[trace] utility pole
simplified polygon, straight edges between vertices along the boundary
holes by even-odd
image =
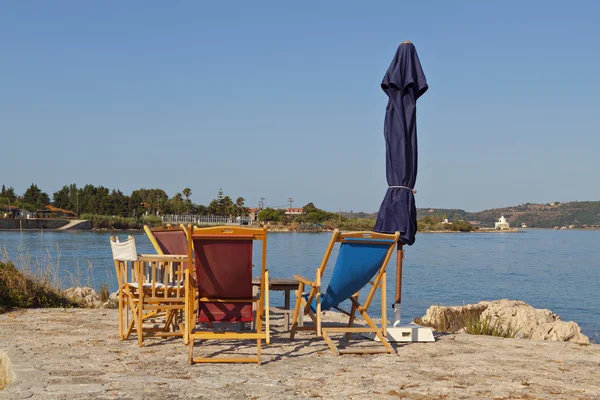
[[[293,198],[289,197],[288,199],[289,205],[289,212],[288,217],[291,221],[292,216],[292,212]]]
[[[264,202],[265,198],[263,197],[261,197],[259,201],[259,207],[258,207],[261,211],[264,207]]]

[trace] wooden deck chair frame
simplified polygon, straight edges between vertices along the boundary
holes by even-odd
[[[196,277],[190,269],[186,270],[186,307],[185,311],[186,317],[186,341],[189,341],[189,351],[188,360],[190,364],[197,363],[210,363],[249,362],[261,364],[261,347],[263,339],[266,344],[270,344],[269,297],[268,285],[269,273],[266,267],[267,243],[267,229],[241,227],[221,226],[202,228],[188,226],[188,236],[194,240],[209,239],[222,239],[239,240],[240,236],[251,237],[253,241],[258,240],[262,241],[260,295],[241,299],[231,299],[198,297]],[[256,303],[256,312],[253,332],[231,332],[197,331],[196,326],[199,303],[203,301],[208,302],[231,302]],[[242,340],[244,339],[256,340],[257,352],[256,357],[238,358],[208,357],[193,358],[194,340]]]
[[[138,345],[143,346],[143,337],[165,337],[180,336],[185,338],[184,318],[179,316],[185,312],[185,273],[183,264],[188,262],[188,255],[142,255],[137,263],[137,277],[138,286],[144,287],[139,293],[139,303],[137,316],[138,320],[136,324],[138,329]],[[157,322],[151,327],[143,326],[144,322],[152,318],[164,317],[164,323]]]
[[[119,326],[119,336],[121,340],[127,340],[135,327],[137,331],[138,312],[139,298],[137,286],[132,283],[135,278],[137,263],[137,258],[134,260],[118,260],[113,257],[118,286],[118,304]],[[120,243],[119,237],[110,236],[110,242]],[[134,240],[133,236],[129,236],[127,240]]]
[[[138,296],[141,306],[138,310],[137,320],[137,326],[142,328],[138,336],[139,345],[143,345],[143,337],[160,337],[181,336],[186,341],[184,324],[185,296],[185,280],[184,263],[191,265],[189,250],[191,243],[184,226],[174,227],[170,226],[152,229],[144,225],[144,230],[157,251],[157,255],[145,254],[139,257],[137,268],[137,274],[138,284],[145,288]],[[154,231],[181,231],[185,234],[188,250],[185,254],[165,254],[154,235]],[[143,322],[151,318],[162,317],[164,313],[164,321],[163,326],[143,327]]]
[[[302,276],[294,275],[294,279],[298,280],[298,288],[296,292],[296,300],[290,337],[293,340],[297,331],[315,331],[317,337],[322,337],[335,355],[350,353],[393,353],[394,350],[386,338],[387,334],[386,329],[387,322],[386,313],[386,271],[387,265],[399,238],[399,232],[392,234],[386,234],[371,232],[351,232],[343,233],[336,229],[333,233],[320,265],[316,272],[314,282]],[[353,239],[353,244],[359,238],[391,240],[384,260],[379,270],[371,282],[371,288],[363,304],[358,303],[360,290],[349,298],[352,305],[350,313],[337,307],[335,309],[347,315],[349,319],[347,327],[327,326],[322,322],[321,303],[321,280],[333,249],[336,243],[343,243],[348,239]],[[330,333],[345,333],[348,340],[352,333],[374,333],[385,349],[339,349],[331,339]],[[377,289],[381,290],[381,327],[378,327],[368,314],[368,310]],[[368,327],[353,327],[357,312],[362,316]],[[313,320],[313,325],[307,324],[299,326],[297,320],[306,314]],[[305,287],[311,287],[307,297],[304,296]],[[314,300],[316,312],[312,310]]]

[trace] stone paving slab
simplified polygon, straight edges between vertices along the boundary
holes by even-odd
[[[462,334],[440,336],[436,343],[413,343],[399,345],[393,355],[354,355],[334,356],[322,340],[301,332],[296,341],[290,341],[287,333],[275,332],[271,346],[263,346],[263,364],[187,364],[187,349],[179,338],[145,340],[146,345],[140,348],[134,335],[127,341],[120,341],[117,334],[117,311],[93,309],[35,309],[18,311],[0,315],[0,353],[6,352],[15,378],[0,394],[0,399],[211,399],[217,398],[252,399],[323,398],[328,399],[474,399],[600,399],[600,346],[474,336]],[[196,346],[195,355],[217,352],[237,356],[252,355],[254,349],[251,342],[218,343],[213,341]],[[281,328],[282,319],[274,319],[275,329]],[[375,345],[364,340],[362,345]]]

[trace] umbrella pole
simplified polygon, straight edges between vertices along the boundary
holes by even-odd
[[[402,274],[403,252],[403,244],[399,242],[397,244],[396,274],[396,290],[394,307],[394,319],[393,326],[399,326],[401,317],[401,305],[402,283]]]

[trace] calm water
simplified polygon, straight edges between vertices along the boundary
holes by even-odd
[[[600,231],[578,231],[528,230],[522,233],[456,234],[419,234],[415,245],[407,248],[404,261],[403,302],[403,324],[423,314],[431,304],[455,305],[504,298],[522,300],[537,308],[549,308],[564,319],[577,321],[585,334],[594,339],[600,331]],[[68,287],[72,276],[96,288],[106,281],[114,292],[116,283],[109,241],[110,233],[34,231],[20,232],[0,231],[0,248],[20,265],[19,254],[30,254],[29,266],[58,266],[63,283]],[[268,267],[272,277],[290,278],[296,273],[312,279],[330,237],[330,233],[270,233],[268,239]],[[143,233],[135,233],[139,253],[153,253],[153,248]],[[395,259],[391,259],[388,271],[388,303],[393,302],[394,272]],[[255,252],[255,266],[260,264],[260,249]],[[272,293],[273,303],[280,303],[279,293]],[[325,276],[326,283],[332,271],[330,267]],[[373,311],[380,309],[376,303],[371,306]],[[388,318],[393,314],[390,308]]]

